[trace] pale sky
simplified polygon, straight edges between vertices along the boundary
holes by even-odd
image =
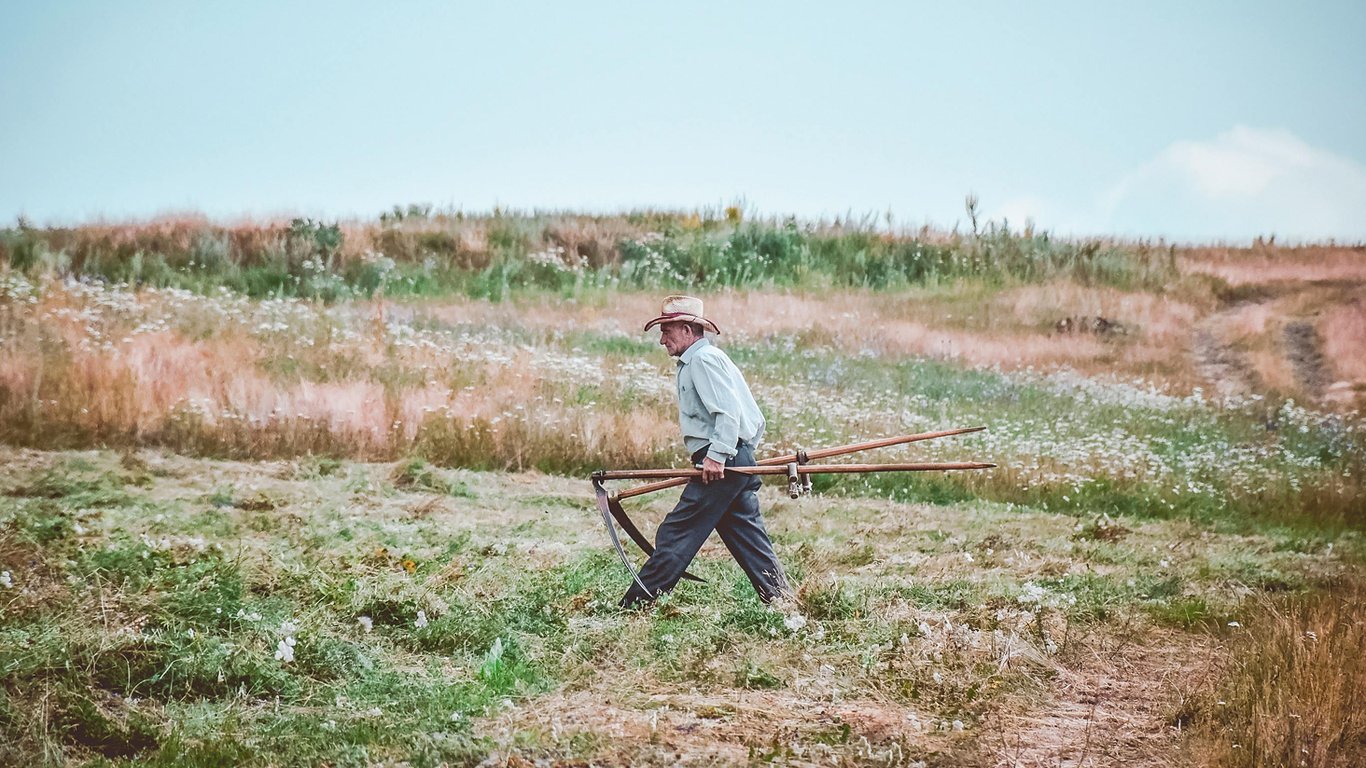
[[[634,207],[713,208],[741,200],[760,214],[819,216],[890,212],[901,226],[963,222],[963,197],[974,192],[988,215],[1066,233],[1241,240],[1261,236],[1366,241],[1366,2],[953,3],[635,2],[522,3],[0,2],[0,222],[71,223],[196,209],[219,219],[280,214],[371,218],[394,205],[421,202],[479,212],[493,206],[611,212]]]

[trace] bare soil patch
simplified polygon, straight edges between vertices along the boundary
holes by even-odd
[[[794,765],[867,764],[897,765],[928,757],[965,756],[972,742],[969,734],[938,728],[938,723],[915,709],[870,699],[838,700],[805,696],[789,691],[752,691],[731,689],[708,692],[636,694],[616,696],[597,690],[551,694],[479,724],[506,745],[512,743],[517,732],[533,732],[541,745],[561,745],[568,750],[592,740],[591,763],[614,765],[724,765],[774,761]],[[513,765],[520,759],[565,759],[567,754],[546,754],[546,749],[522,752],[512,746],[494,758]]]
[[[1167,766],[1187,764],[1181,755],[1182,733],[1173,716],[1182,693],[1206,670],[1214,647],[1208,638],[1157,631],[1150,642],[1135,642],[1134,636],[1116,635],[1085,640],[1055,678],[1046,698],[1018,711],[1004,711],[985,726],[979,742],[985,754],[991,757],[982,764],[1028,768],[1038,766]]]

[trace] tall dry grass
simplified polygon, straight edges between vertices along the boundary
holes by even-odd
[[[1213,300],[1181,299],[1173,296],[1058,280],[985,292],[979,287],[885,294],[845,290],[815,292],[762,290],[717,292],[704,295],[708,313],[722,320],[722,343],[761,344],[789,339],[802,348],[823,347],[854,356],[868,353],[891,358],[925,357],[1005,370],[1069,367],[1080,372],[1146,378],[1186,390],[1199,384],[1189,360],[1171,352],[1189,347],[1191,326],[1212,309]],[[423,310],[447,323],[522,327],[548,333],[573,328],[637,335],[644,319],[657,313],[659,295],[624,291],[607,300],[558,303],[516,298],[503,302],[458,298],[424,303]],[[1105,317],[1120,327],[1114,334],[1059,333],[1055,326],[1061,319],[1080,316]]]
[[[1319,331],[1324,340],[1325,354],[1333,363],[1337,379],[1366,386],[1366,299],[1358,297],[1349,303],[1327,308],[1319,325]]]
[[[34,304],[0,305],[0,442],[43,448],[156,445],[198,454],[248,458],[324,454],[386,461],[416,450],[445,463],[487,468],[577,470],[603,458],[632,466],[658,462],[676,442],[673,409],[652,391],[644,396],[629,389],[639,380],[608,377],[587,390],[578,379],[556,374],[566,366],[590,366],[601,377],[599,359],[521,347],[490,332],[438,349],[410,341],[411,325],[362,324],[363,334],[329,325],[328,316],[302,305],[287,332],[261,332],[249,308],[229,305],[236,314],[213,315],[209,301],[145,293],[67,291],[55,287]]]
[[[1235,287],[1281,282],[1366,281],[1366,246],[1353,247],[1316,245],[1293,247],[1279,247],[1265,244],[1246,248],[1202,247],[1184,249],[1178,254],[1182,272],[1214,276]]]
[[[1366,589],[1360,581],[1351,581],[1322,594],[1276,601],[1265,598],[1235,627],[1214,679],[1193,694],[1181,716],[1193,725],[1191,749],[1200,764],[1218,766],[1305,766],[1309,768],[1347,768],[1366,764],[1366,621]]]

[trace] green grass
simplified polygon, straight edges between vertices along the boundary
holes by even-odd
[[[445,216],[396,219],[387,215],[378,222],[353,223],[345,232],[337,224],[306,219],[254,228],[230,228],[195,220],[121,227],[38,228],[22,225],[0,230],[0,262],[26,275],[47,272],[135,285],[208,292],[222,286],[253,297],[293,296],[332,301],[358,297],[456,295],[503,300],[527,289],[571,296],[616,285],[655,289],[785,286],[897,289],[909,286],[935,286],[963,280],[1028,282],[1066,276],[1084,283],[1157,287],[1176,277],[1171,255],[1142,245],[1122,246],[1092,241],[1071,241],[991,223],[970,234],[919,233],[889,236],[866,221],[799,225],[795,220],[701,220],[691,213],[664,213],[616,219],[495,213],[490,217]]]
[[[770,525],[799,592],[796,604],[778,612],[764,607],[723,552],[694,564],[710,584],[684,584],[647,615],[616,609],[625,574],[595,527],[580,480],[446,471],[417,458],[377,467],[306,457],[265,477],[251,464],[215,464],[163,454],[10,455],[18,469],[0,500],[0,566],[14,582],[0,594],[0,758],[42,764],[364,764],[394,759],[425,765],[477,763],[498,748],[570,761],[646,754],[588,727],[559,735],[491,726],[579,689],[622,707],[642,690],[669,691],[753,692],[798,701],[817,686],[836,685],[851,699],[884,701],[935,722],[964,721],[970,730],[1011,695],[1037,696],[1048,684],[1048,667],[1032,660],[1051,653],[1058,664],[1086,654],[1085,638],[1148,623],[1182,633],[1222,632],[1244,612],[1239,590],[1268,595],[1313,591],[1329,561],[1361,562],[1361,538],[1350,532],[1309,537],[1287,526],[1236,534],[1165,518],[1099,516],[1080,524],[1068,513],[982,501],[896,502],[855,496],[821,507],[766,494]],[[860,733],[835,723],[812,727],[774,743],[822,745],[852,757]],[[1005,640],[1037,649],[1002,664]],[[1202,530],[1200,548],[1181,549],[1191,530]],[[659,499],[638,517],[650,521],[669,500]],[[922,564],[913,570],[892,564],[909,556]],[[292,660],[278,655],[289,637]]]

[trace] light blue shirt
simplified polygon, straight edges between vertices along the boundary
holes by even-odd
[[[742,440],[756,448],[765,428],[765,420],[743,376],[724,351],[702,338],[691,345],[678,359],[677,382],[680,426],[688,453],[693,454],[709,445],[707,457],[722,463],[735,454],[737,441]]]

